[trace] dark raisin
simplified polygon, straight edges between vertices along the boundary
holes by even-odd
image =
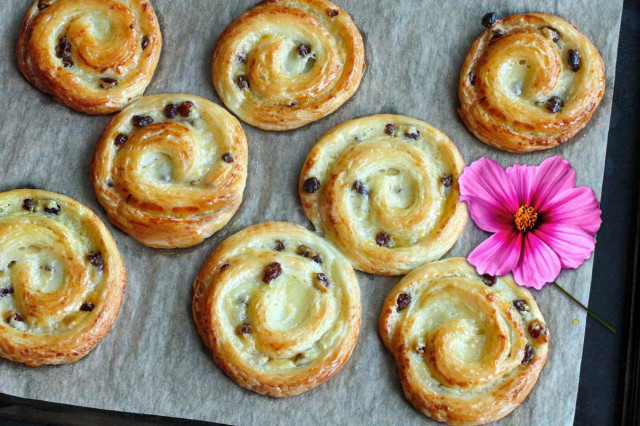
[[[33,199],[28,198],[23,200],[22,207],[23,209],[30,212],[34,212],[35,210],[35,203]]]
[[[476,74],[473,70],[469,75],[469,81],[472,86],[476,84],[475,83]]]
[[[358,181],[355,181],[352,188],[357,192],[360,194],[365,196],[369,194],[369,190],[368,189],[361,181],[357,180]]]
[[[249,83],[248,82],[245,78],[244,76],[238,76],[236,79],[236,83],[239,89],[244,89],[249,87]]]
[[[51,5],[53,0],[39,0],[38,5],[38,9],[41,10],[42,10],[50,6]]]
[[[323,256],[320,254],[315,254],[311,256],[311,259],[315,262],[319,264],[322,264],[323,262]]]
[[[91,252],[87,257],[88,261],[95,267],[99,270],[103,270],[104,268],[104,264],[103,259],[100,252]]]
[[[288,105],[287,103],[287,107],[294,107],[298,105],[299,104],[295,101],[290,102]]]
[[[57,215],[61,212],[61,208],[57,203],[53,202],[51,202],[48,206],[44,207],[44,210],[45,212]]]
[[[497,13],[493,12],[488,12],[490,13],[487,13],[483,16],[481,21],[483,26],[487,28],[488,28],[495,24],[498,18]]]
[[[330,286],[330,283],[328,279],[325,274],[321,273],[316,273],[314,276],[314,286],[325,293]]]
[[[282,268],[279,262],[273,262],[265,267],[263,278],[263,282],[268,283],[279,277],[282,273]]]
[[[52,273],[54,270],[55,269],[51,266],[48,265],[44,267],[44,270],[49,273]]]
[[[420,135],[420,132],[417,130],[413,130],[409,132],[405,132],[405,136],[407,137],[415,140],[416,138],[417,140]]]
[[[533,359],[534,355],[534,350],[531,346],[527,344],[525,347],[523,361],[522,359],[522,364],[529,364],[532,359]]]
[[[396,134],[396,128],[395,124],[390,123],[385,125],[385,133],[391,136],[395,136]]]
[[[491,37],[491,40],[494,40],[499,38],[503,36],[505,33],[499,30],[494,30]]]
[[[227,270],[231,265],[228,263],[223,264],[220,268],[220,270],[221,272]]]
[[[80,310],[86,312],[92,312],[95,306],[92,302],[86,302],[81,305]]]
[[[143,50],[147,48],[145,47],[148,47],[150,41],[148,36],[146,34],[144,37],[143,35],[141,42],[141,46]]]
[[[580,68],[581,64],[580,63],[580,58],[579,53],[578,51],[573,49],[569,49],[567,53],[567,57],[569,66],[572,70],[572,71],[577,72]]]
[[[548,341],[548,331],[545,325],[538,320],[534,319],[529,323],[528,327],[528,331],[531,336],[535,339],[539,339],[545,342]]]
[[[14,259],[12,262],[11,260],[7,266],[9,268],[11,268],[17,263]]]
[[[307,258],[311,259],[317,263],[322,264],[323,260],[323,256],[320,254],[316,253],[310,249],[306,246],[302,245],[300,245],[297,250],[297,254]]]
[[[70,43],[67,38],[64,36],[59,39],[58,47],[57,45],[56,50],[56,56],[62,59],[63,65],[66,68],[72,67],[74,63],[71,57],[71,51],[72,47]]]
[[[528,303],[524,300],[523,299],[513,300],[513,304],[517,310],[518,309],[520,311],[529,311],[529,307]]]
[[[132,118],[132,124],[137,127],[144,127],[154,122],[153,118],[149,116],[144,116],[134,115]]]
[[[416,352],[420,354],[424,354],[426,350],[426,346],[419,346],[416,348]]]
[[[188,117],[194,107],[194,106],[193,102],[189,101],[184,101],[186,102],[183,102],[179,105],[178,110],[181,116],[184,117]]]
[[[175,118],[178,113],[178,107],[176,103],[169,103],[171,104],[167,104],[164,108],[164,114],[167,118],[171,119]]]
[[[286,246],[286,242],[282,240],[276,240],[274,249],[277,251],[281,251],[285,250]]]
[[[232,163],[234,162],[234,158],[232,157],[230,153],[226,153],[222,155],[222,160],[226,163]]]
[[[482,276],[482,280],[484,284],[490,287],[492,287],[496,282],[496,277],[488,274],[483,274]]]
[[[375,240],[378,245],[382,247],[390,247],[390,242],[391,238],[390,235],[384,232],[380,232],[376,235]]]
[[[444,187],[450,187],[453,182],[453,178],[452,175],[446,175],[441,178],[441,183],[442,183]]]
[[[410,294],[406,293],[402,293],[398,295],[396,303],[397,303],[397,309],[396,307],[397,312],[399,312],[403,310],[409,305],[412,300],[412,298]]]
[[[0,298],[5,297],[10,295],[14,293],[13,287],[9,286],[11,287],[7,287],[0,289]]]
[[[247,60],[247,56],[246,53],[241,53],[237,55],[237,60],[241,63],[246,64]]]
[[[110,88],[118,85],[118,81],[114,79],[106,77],[104,77],[100,79],[99,87],[103,89],[108,89]]]
[[[315,193],[320,187],[320,183],[318,179],[314,177],[310,177],[305,180],[303,184],[303,188],[304,192],[309,193]]]
[[[15,313],[10,315],[6,318],[6,322],[9,323],[13,320],[14,321],[18,321],[22,322],[23,320],[23,319],[19,313]]]
[[[238,326],[237,329],[237,334],[241,335],[248,334],[252,334],[252,329],[250,325],[250,324],[245,323],[243,324]]]
[[[554,113],[556,113],[560,111],[564,106],[563,100],[558,96],[553,96],[547,100],[546,104],[546,108],[549,112]]]
[[[331,9],[327,10],[327,15],[332,18],[337,16],[339,15],[339,11],[334,9]]]
[[[550,26],[546,26],[542,28],[546,28],[549,32],[551,36],[553,42],[557,42],[560,40],[561,36],[559,32],[554,28]]]
[[[300,57],[305,57],[311,53],[311,46],[307,44],[299,44],[297,48],[297,52]]]
[[[119,148],[123,146],[126,142],[128,140],[128,136],[124,134],[120,133],[115,137],[114,142],[115,146]]]

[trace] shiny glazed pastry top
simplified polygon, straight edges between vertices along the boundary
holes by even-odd
[[[380,335],[387,349],[394,355],[405,395],[415,408],[435,420],[454,425],[473,425],[489,423],[505,416],[515,409],[531,391],[546,360],[550,335],[538,306],[529,291],[516,285],[511,277],[479,276],[473,267],[462,258],[451,258],[427,264],[411,272],[392,289],[384,302],[379,325]]]
[[[201,97],[180,93],[147,96],[140,99],[112,118],[97,145],[92,164],[92,179],[98,200],[114,224],[147,246],[165,248],[188,247],[199,243],[227,224],[240,205],[246,181],[248,156],[246,137],[238,121],[223,108]]]
[[[136,98],[142,95],[153,75],[160,56],[162,39],[157,18],[149,0],[41,0],[35,1],[28,11],[23,23],[17,46],[17,61],[22,74],[39,90],[53,95],[54,99],[73,109],[89,114],[107,114],[119,110]]]
[[[585,126],[596,110],[603,96],[605,87],[605,74],[603,61],[595,46],[588,40],[586,36],[565,20],[553,15],[540,13],[511,15],[501,20],[487,14],[484,23],[490,26],[474,42],[468,53],[460,74],[459,97],[461,105],[459,112],[468,129],[483,142],[502,150],[521,153],[552,148],[569,140]]]
[[[97,216],[83,205],[65,196],[47,191],[26,189],[0,192],[0,357],[32,366],[71,363],[83,357],[101,341],[116,320],[123,298],[126,281],[125,268],[112,236]]]
[[[361,35],[348,14],[338,6],[326,0],[266,0],[247,11],[225,29],[218,39],[213,56],[211,74],[216,91],[229,110],[245,122],[265,130],[283,131],[296,128],[320,119],[336,110],[356,92],[365,69],[363,41]]]
[[[351,261],[357,269],[370,273],[385,275],[398,275],[406,273],[424,263],[438,259],[450,249],[462,233],[468,216],[465,204],[460,202],[458,182],[464,163],[459,151],[446,135],[426,123],[411,117],[395,115],[374,115],[345,122],[325,134],[310,151],[302,169],[299,184],[300,195],[305,212],[318,231],[322,231]]]
[[[348,262],[330,243],[298,225],[278,222],[271,222],[248,227],[223,241],[203,266],[194,283],[193,316],[204,343],[211,351],[215,361],[223,371],[239,385],[253,391],[275,397],[293,396],[314,388],[336,374],[347,362],[354,348],[359,331],[361,314],[359,289],[355,274]]]

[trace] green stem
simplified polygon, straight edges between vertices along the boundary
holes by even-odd
[[[550,283],[558,289],[565,295],[582,308],[593,318],[599,322],[607,328],[614,333],[616,333],[616,329],[605,321],[600,317],[584,305],[573,296],[569,293],[556,282]]]

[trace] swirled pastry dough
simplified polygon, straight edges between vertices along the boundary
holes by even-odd
[[[461,258],[452,258],[427,264],[411,272],[392,289],[384,304],[380,318],[379,331],[385,346],[395,357],[405,395],[415,408],[433,419],[455,425],[474,425],[488,423],[506,416],[524,400],[534,385],[547,357],[549,334],[535,300],[527,290],[516,285],[510,277],[478,276],[473,267]]]
[[[125,267],[112,236],[98,217],[85,206],[65,196],[42,190],[12,190],[0,194],[0,357],[32,366],[71,363],[83,357],[101,341],[116,320],[122,301],[126,283]]]
[[[217,92],[227,108],[247,123],[265,130],[283,131],[296,128],[320,119],[333,112],[354,95],[360,83],[365,67],[363,42],[360,33],[347,13],[335,4],[325,0],[268,0],[262,2],[242,15],[224,30],[217,41],[212,62],[212,78]]]
[[[514,152],[527,152],[552,148],[569,140],[585,126],[596,110],[603,96],[605,87],[605,75],[603,61],[595,46],[578,30],[568,22],[554,15],[538,13],[514,15],[498,20],[475,40],[468,53],[460,74],[459,97],[461,105],[459,112],[468,129],[480,140],[499,149]]]
[[[95,151],[92,166],[92,179],[97,197],[114,224],[144,244],[162,248],[188,247],[199,243],[227,224],[241,203],[247,175],[247,144],[245,135],[238,121],[223,108],[203,98],[186,94],[165,94],[144,97],[129,106],[112,119],[102,136]]]
[[[446,135],[424,122],[410,117],[394,115],[374,115],[346,122],[326,133],[317,143],[308,155],[302,170],[299,184],[301,200],[306,213],[316,229],[322,231],[350,259],[357,269],[370,273],[385,275],[398,275],[406,273],[424,263],[438,259],[450,249],[463,231],[467,218],[466,206],[459,201],[458,178],[461,174],[464,163],[459,151]]]
[[[201,337],[221,369],[239,385],[253,391],[275,397],[294,396],[318,386],[336,374],[348,360],[354,348],[359,331],[361,314],[359,287],[353,269],[342,255],[326,241],[300,226],[288,223],[271,222],[248,227],[227,239],[219,245],[204,265],[194,283],[193,316]]]
[[[31,6],[24,20],[17,44],[17,62],[22,73],[36,88],[53,96],[55,100],[71,108],[89,114],[106,114],[119,110],[143,93],[153,75],[160,56],[162,38],[156,15],[149,0],[38,0]]]

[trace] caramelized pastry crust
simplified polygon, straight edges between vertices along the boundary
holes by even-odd
[[[151,247],[170,248],[194,246],[227,224],[241,204],[247,173],[247,145],[245,135],[238,121],[223,108],[203,98],[186,94],[164,94],[143,97],[112,118],[97,145],[92,164],[92,179],[98,200],[114,224],[141,242]]]
[[[361,313],[359,289],[355,274],[348,262],[331,244],[300,226],[288,223],[272,222],[248,227],[228,238],[218,246],[202,268],[194,283],[193,315],[198,331],[219,367],[240,386],[259,393],[275,397],[294,396],[318,386],[336,374],[347,362],[355,346],[360,326]]]
[[[261,129],[281,131],[297,128],[322,118],[336,110],[356,92],[365,68],[363,40],[358,30],[346,11],[326,0],[268,0],[262,2],[242,15],[224,30],[217,41],[212,62],[212,79],[218,94],[227,107],[242,120]]]
[[[346,122],[326,133],[317,143],[308,155],[302,170],[299,185],[300,195],[305,212],[316,228],[324,233],[351,261],[357,269],[370,273],[385,275],[398,275],[406,273],[424,263],[438,259],[450,249],[462,233],[468,217],[465,204],[460,202],[458,182],[464,163],[459,151],[446,135],[424,122],[407,116],[389,115],[374,115]]]
[[[568,22],[554,15],[538,13],[509,16],[498,20],[476,39],[468,53],[460,74],[459,97],[461,105],[459,113],[466,126],[477,138],[498,149],[519,153],[552,148],[569,140],[581,130],[591,118],[603,97],[605,86],[605,74],[603,61],[595,46],[578,30]]]
[[[107,114],[119,110],[136,98],[142,95],[153,75],[160,56],[162,40],[157,18],[149,0],[38,0],[31,6],[24,20],[17,44],[17,62],[22,73],[36,88],[53,96],[55,100],[73,109],[89,114]]]
[[[516,285],[510,277],[479,276],[463,258],[451,258],[427,264],[411,272],[392,289],[383,306],[379,326],[379,333],[387,349],[394,355],[405,395],[416,409],[435,420],[454,425],[477,425],[495,421],[509,414],[524,400],[536,382],[547,357],[549,333],[540,310],[529,291]]]
[[[83,357],[103,339],[116,320],[123,298],[126,282],[125,267],[112,236],[97,216],[85,206],[65,196],[47,191],[23,189],[0,193],[0,357],[32,366],[72,363]]]

